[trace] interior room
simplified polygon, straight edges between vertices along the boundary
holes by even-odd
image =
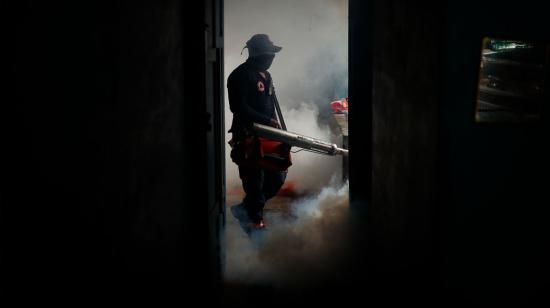
[[[549,4],[532,0],[513,3],[491,0],[472,1],[324,0],[313,1],[180,0],[48,1],[24,0],[5,4],[7,26],[5,71],[10,83],[2,101],[2,161],[0,193],[0,301],[71,303],[141,303],[189,305],[267,306],[332,304],[453,306],[496,305],[530,306],[547,301],[548,253],[548,124],[550,45]],[[293,158],[285,179],[274,195],[243,204],[245,216],[234,215],[232,209],[254,193],[244,189],[241,174],[232,158],[233,118],[244,100],[232,100],[230,74],[249,57],[273,61],[270,68],[258,62],[248,68],[255,76],[238,89],[263,100],[261,121],[242,121],[256,154],[256,170],[266,175],[265,156],[288,164],[284,151]],[[277,148],[269,153],[262,142],[275,142]],[[286,124],[277,115],[277,99]]]

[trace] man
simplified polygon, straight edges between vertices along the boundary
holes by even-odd
[[[228,78],[228,89],[230,109],[233,114],[233,121],[230,131],[233,137],[230,142],[233,146],[231,157],[239,166],[239,173],[246,196],[241,204],[236,205],[231,208],[232,213],[239,221],[245,232],[249,234],[253,231],[266,228],[263,218],[263,209],[267,200],[275,196],[283,184],[286,178],[286,172],[275,172],[262,169],[258,166],[252,166],[241,163],[243,153],[244,141],[248,136],[252,122],[281,128],[277,119],[275,106],[276,98],[272,80],[268,70],[272,63],[275,56],[282,48],[274,45],[266,34],[255,34],[246,44],[244,48],[248,48],[249,55],[248,59],[234,70]]]

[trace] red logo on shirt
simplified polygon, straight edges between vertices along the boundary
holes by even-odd
[[[258,81],[257,86],[258,87],[258,91],[263,92],[265,91],[265,86],[262,81]]]

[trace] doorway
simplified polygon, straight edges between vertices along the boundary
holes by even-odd
[[[224,0],[224,79],[248,57],[247,50],[243,48],[252,35],[259,33],[268,34],[272,41],[283,48],[277,55],[270,69],[277,95],[288,130],[296,133],[334,143],[341,147],[347,147],[348,87],[348,0],[266,1]],[[265,204],[264,217],[268,225],[268,231],[259,242],[251,240],[243,231],[228,209],[241,202],[244,195],[238,169],[230,157],[231,149],[227,143],[232,137],[227,131],[231,126],[233,114],[230,109],[227,92],[225,95],[225,155],[226,219],[225,232],[222,240],[224,249],[223,276],[226,284],[249,285],[287,285],[291,283],[313,284],[312,278],[330,274],[332,262],[338,258],[339,245],[342,241],[349,202],[347,179],[347,162],[340,156],[329,156],[303,151],[292,154],[293,164],[289,170],[285,183],[277,195]]]

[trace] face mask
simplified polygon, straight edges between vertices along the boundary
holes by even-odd
[[[268,70],[271,65],[274,59],[274,55],[270,54],[263,54],[251,58],[251,62],[252,62],[254,66],[261,70]]]

